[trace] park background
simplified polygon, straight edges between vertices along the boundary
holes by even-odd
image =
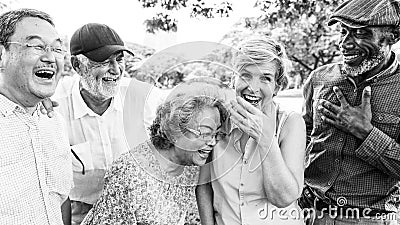
[[[128,46],[136,54],[134,57],[128,56],[126,63],[126,76],[133,77],[153,84],[163,89],[169,89],[175,86],[185,79],[195,76],[213,76],[228,84],[233,71],[228,68],[220,65],[230,65],[232,47],[236,46],[245,38],[256,35],[262,35],[271,36],[285,45],[292,67],[285,91],[281,91],[276,100],[287,108],[300,112],[302,103],[301,90],[302,86],[311,71],[322,65],[341,60],[338,45],[339,33],[336,26],[330,27],[326,24],[330,14],[344,0],[200,0],[71,0],[67,1],[49,0],[0,0],[0,13],[11,9],[24,8],[33,8],[47,12],[53,17],[57,29],[63,37],[68,48],[68,41],[76,29],[86,23],[94,22],[107,24],[118,32]],[[151,60],[155,56],[174,46],[198,41],[214,42],[226,47],[217,49],[211,54],[204,55],[201,60],[189,63],[182,63],[182,56],[178,54],[171,54]],[[73,71],[67,54],[64,75],[73,75]],[[399,50],[399,45],[394,47]]]

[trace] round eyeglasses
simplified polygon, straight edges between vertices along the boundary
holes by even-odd
[[[203,133],[200,131],[189,128],[186,128],[186,130],[187,130],[194,134],[198,137],[205,141],[210,141],[214,139],[218,141],[219,140],[225,135],[221,132],[220,131],[216,132],[211,132]]]
[[[59,59],[63,59],[64,58],[67,51],[60,46],[54,46],[42,44],[20,43],[22,42],[6,42],[9,44],[17,44],[21,46],[23,46],[28,49],[33,53],[37,55],[43,55],[47,52],[52,52],[55,58]]]

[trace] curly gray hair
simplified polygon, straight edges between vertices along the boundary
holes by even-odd
[[[157,149],[166,150],[173,147],[175,138],[185,132],[190,122],[204,109],[216,107],[220,113],[221,123],[225,121],[226,117],[226,112],[220,100],[209,96],[190,96],[183,94],[181,94],[176,96],[172,99],[164,103],[157,108],[156,117],[149,129],[150,129],[150,140]]]

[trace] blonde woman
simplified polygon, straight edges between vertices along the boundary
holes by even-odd
[[[303,187],[304,157],[305,153],[306,137],[304,121],[298,113],[282,111],[272,99],[285,84],[285,75],[287,71],[287,59],[284,48],[271,38],[256,38],[244,42],[234,56],[233,65],[238,73],[234,78],[234,87],[237,97],[236,101],[231,101],[230,114],[230,120],[225,131],[226,136],[220,139],[214,148],[209,163],[201,168],[199,184],[196,193],[202,224],[236,225],[243,224],[259,225],[272,224],[303,224],[300,210],[295,202],[300,195]]]

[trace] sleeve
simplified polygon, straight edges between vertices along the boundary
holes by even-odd
[[[364,141],[356,151],[357,156],[372,165],[379,169],[385,173],[397,179],[400,179],[400,147],[399,143],[377,128],[375,126],[373,129]]]
[[[134,213],[135,199],[130,197],[129,189],[128,187],[132,186],[131,179],[127,176],[130,170],[128,170],[123,158],[122,156],[119,160],[115,161],[113,165],[105,176],[105,182],[102,194],[81,224],[83,225],[96,224],[112,225],[117,224],[125,224],[136,225],[137,223],[136,218]]]
[[[306,144],[308,145],[311,139],[311,134],[313,127],[313,93],[312,78],[314,74],[314,72],[312,72],[306,81],[303,88],[303,96],[304,100],[302,108],[302,116],[305,122],[306,126],[306,130],[307,140]]]

